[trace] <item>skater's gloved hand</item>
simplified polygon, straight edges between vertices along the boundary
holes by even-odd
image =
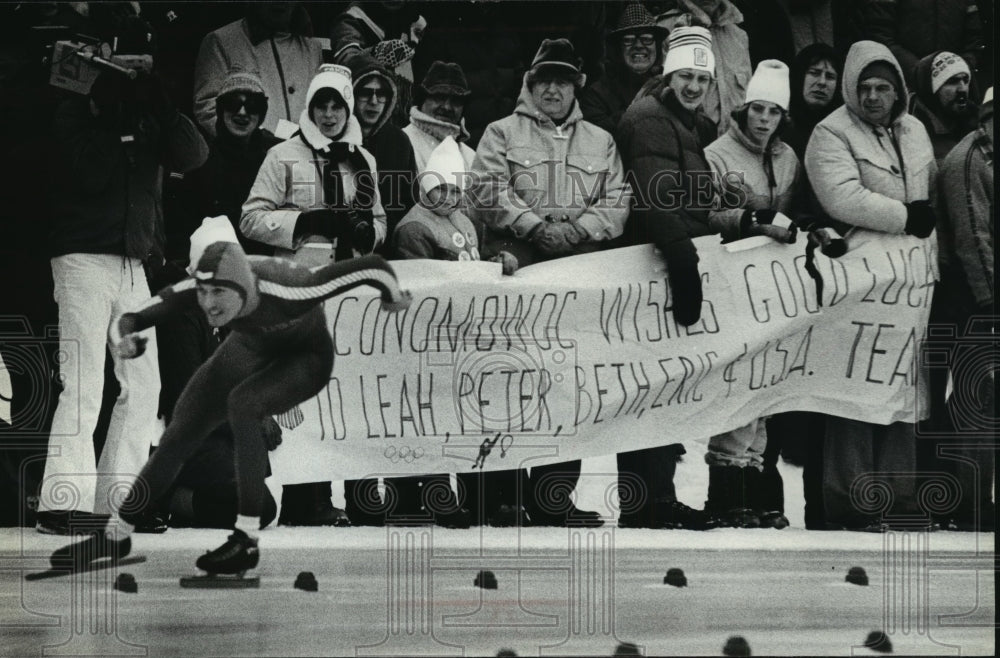
[[[268,451],[272,451],[278,447],[282,442],[282,429],[272,417],[268,416],[262,420],[262,431],[266,446]]]
[[[131,359],[136,358],[144,353],[148,339],[135,333],[130,333],[123,336],[116,346],[116,350],[119,356],[124,359]]]

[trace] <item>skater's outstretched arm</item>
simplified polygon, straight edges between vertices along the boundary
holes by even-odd
[[[137,334],[155,325],[163,319],[181,310],[187,305],[197,305],[196,284],[194,278],[187,278],[173,285],[163,289],[156,295],[152,297],[140,308],[135,311],[125,313],[111,323],[109,332],[112,345],[123,358],[135,358],[143,353],[147,339]]]
[[[377,255],[370,255],[309,269],[294,265],[282,259],[267,259],[267,263],[255,268],[259,278],[260,292],[286,300],[306,302],[312,305],[356,287],[364,285],[372,286],[380,292],[383,308],[392,311],[401,310],[409,304],[411,298],[408,292],[401,289],[393,269],[385,259]]]

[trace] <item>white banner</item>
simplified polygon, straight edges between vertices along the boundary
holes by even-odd
[[[793,410],[824,412],[880,424],[915,420],[917,348],[927,321],[937,269],[934,240],[887,236],[867,242],[835,261],[816,254],[816,263],[825,283],[822,308],[817,303],[814,283],[806,272],[803,238],[794,245],[769,244],[741,251],[728,249],[715,236],[696,239],[705,294],[700,321],[688,329],[674,322],[664,263],[649,245],[549,261],[503,278],[496,263],[394,261],[399,280],[415,297],[407,312],[382,313],[375,291],[365,288],[325,303],[337,355],[330,383],[320,395],[277,418],[284,431],[282,446],[271,455],[277,481],[292,483],[383,475],[504,469],[608,454],[670,443],[700,440],[774,413]]]

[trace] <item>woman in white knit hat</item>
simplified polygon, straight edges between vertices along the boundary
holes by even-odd
[[[269,151],[242,207],[240,230],[246,237],[274,247],[274,256],[290,258],[307,267],[321,266],[372,253],[374,248],[386,239],[387,223],[377,184],[378,172],[374,156],[362,146],[363,134],[359,121],[354,115],[354,88],[350,69],[336,64],[322,65],[309,84],[305,106],[299,117],[299,132]],[[313,487],[305,484],[285,486],[280,525],[348,525],[348,517],[344,511],[332,506],[329,482]]]
[[[719,182],[721,209],[710,213],[710,221],[726,242],[756,235],[766,235],[779,242],[792,242],[795,238],[795,228],[786,226],[800,187],[801,166],[793,150],[779,139],[780,128],[787,119],[790,95],[788,66],[777,60],[765,60],[759,64],[748,86],[745,103],[732,113],[732,121],[726,133],[705,148],[705,156]],[[780,497],[764,496],[760,482],[767,439],[763,418],[748,425],[711,437],[705,459],[710,468],[708,500],[705,507],[727,526],[785,528],[789,522],[782,513]]]

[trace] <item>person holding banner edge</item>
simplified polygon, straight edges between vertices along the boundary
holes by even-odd
[[[898,235],[904,234],[931,240],[938,219],[932,201],[937,170],[932,146],[924,126],[906,111],[907,91],[901,66],[887,47],[874,41],[859,41],[852,46],[845,61],[842,91],[846,103],[824,119],[815,128],[806,149],[805,168],[819,204],[829,217],[850,226],[845,238],[849,249],[852,241],[867,241],[881,234]],[[898,422],[883,426],[829,415],[824,444],[824,503],[827,527],[884,532],[886,525],[872,514],[857,509],[850,492],[857,477],[865,473],[914,473],[916,468],[916,439],[914,422]],[[893,492],[900,512],[915,506],[914,481],[901,478]]]
[[[691,203],[669,208],[656,200],[671,199],[687,190],[697,190],[697,174],[711,172],[703,148],[717,137],[716,127],[701,108],[716,71],[709,30],[702,27],[676,27],[669,35],[662,87],[654,87],[626,110],[618,127],[617,143],[636,183],[636,201],[625,228],[626,244],[653,243],[665,260],[673,317],[680,325],[691,326],[700,321],[702,302],[701,275],[698,268],[699,257],[691,238],[720,232],[710,224],[710,204],[700,208]],[[678,443],[618,454],[620,512],[619,527],[710,529],[717,521],[677,500],[673,477],[684,445]],[[642,500],[635,500],[633,489],[640,481],[648,495]],[[660,175],[665,171],[678,173],[674,176]]]
[[[705,156],[719,180],[721,209],[710,214],[710,222],[720,228],[725,242],[762,233],[779,242],[795,242],[796,226],[788,223],[801,190],[801,169],[796,153],[778,137],[787,118],[790,97],[789,68],[780,60],[764,60],[758,66],[748,85],[744,104],[732,113],[733,121],[726,133],[705,148]],[[765,488],[762,477],[767,436],[763,417],[743,427],[711,437],[705,459],[709,466],[709,490],[705,507],[726,526],[784,528],[790,524],[784,514],[780,479]]]
[[[214,427],[228,419],[234,434],[239,506],[233,532],[222,546],[198,558],[197,567],[209,573],[234,574],[256,567],[259,557],[257,534],[263,496],[267,449],[263,435],[262,419],[283,412],[319,393],[328,383],[333,366],[333,348],[321,302],[353,288],[369,284],[380,292],[384,309],[393,313],[409,305],[409,295],[400,289],[392,268],[379,256],[370,256],[308,269],[284,259],[245,256],[227,217],[208,218],[192,237],[192,276],[160,292],[136,312],[123,314],[112,324],[111,341],[121,358],[134,358],[143,353],[147,339],[141,333],[180,309],[197,303],[214,327],[230,327],[231,334],[194,375],[177,401],[172,421],[126,497],[105,528],[51,554],[53,568],[85,569],[90,562],[104,557],[121,558],[131,551],[131,533],[146,507],[163,497],[185,462]]]

